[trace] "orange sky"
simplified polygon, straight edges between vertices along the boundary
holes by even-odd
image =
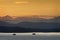
[[[60,0],[0,0],[0,16],[10,15],[11,16],[20,16],[33,15],[42,15],[55,16],[60,16]]]

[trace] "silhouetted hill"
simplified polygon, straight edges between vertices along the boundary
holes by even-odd
[[[0,21],[0,26],[4,26],[9,24],[9,23],[2,21]]]
[[[22,22],[18,24],[17,25],[27,28],[25,27],[30,28],[46,28],[44,29],[49,28],[57,27],[57,29],[60,25],[60,23],[56,23],[50,22],[52,23],[42,22]]]
[[[16,24],[14,24],[4,21],[0,21],[0,32],[60,32],[60,17],[56,17],[52,19],[46,19],[52,22],[47,22],[49,21],[46,22],[42,21],[42,22],[38,22],[26,21],[22,21]],[[39,20],[41,21],[41,19]],[[35,19],[34,18],[34,20],[35,20]],[[44,19],[43,18],[43,20],[44,20]]]
[[[57,23],[60,23],[60,16],[56,16],[58,17],[54,17],[52,20]]]

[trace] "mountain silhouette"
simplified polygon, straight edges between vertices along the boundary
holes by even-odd
[[[0,20],[0,32],[60,32],[60,16],[57,17],[55,17],[51,19],[43,19],[43,18],[30,18],[30,19],[28,19],[29,17],[25,17],[23,18],[23,17],[20,17],[15,20],[11,20],[13,18],[9,16],[4,16],[4,17],[2,17],[2,20]],[[18,23],[16,25],[15,22],[17,22],[18,21]],[[14,21],[13,23],[10,23],[10,22]],[[7,22],[9,20],[10,22]],[[17,19],[19,19],[19,20],[17,20]],[[19,21],[21,21],[20,23]],[[4,21],[3,18],[4,18]],[[0,17],[1,18],[1,17]],[[24,20],[23,20],[24,19]],[[14,24],[13,24],[14,23]]]

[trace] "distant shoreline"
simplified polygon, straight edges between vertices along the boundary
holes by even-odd
[[[32,32],[0,32],[1,33],[34,33]],[[34,32],[37,33],[60,33],[60,32]]]

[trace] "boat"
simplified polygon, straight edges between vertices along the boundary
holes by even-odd
[[[36,35],[34,31],[32,35]]]
[[[13,33],[14,36],[17,34]]]

